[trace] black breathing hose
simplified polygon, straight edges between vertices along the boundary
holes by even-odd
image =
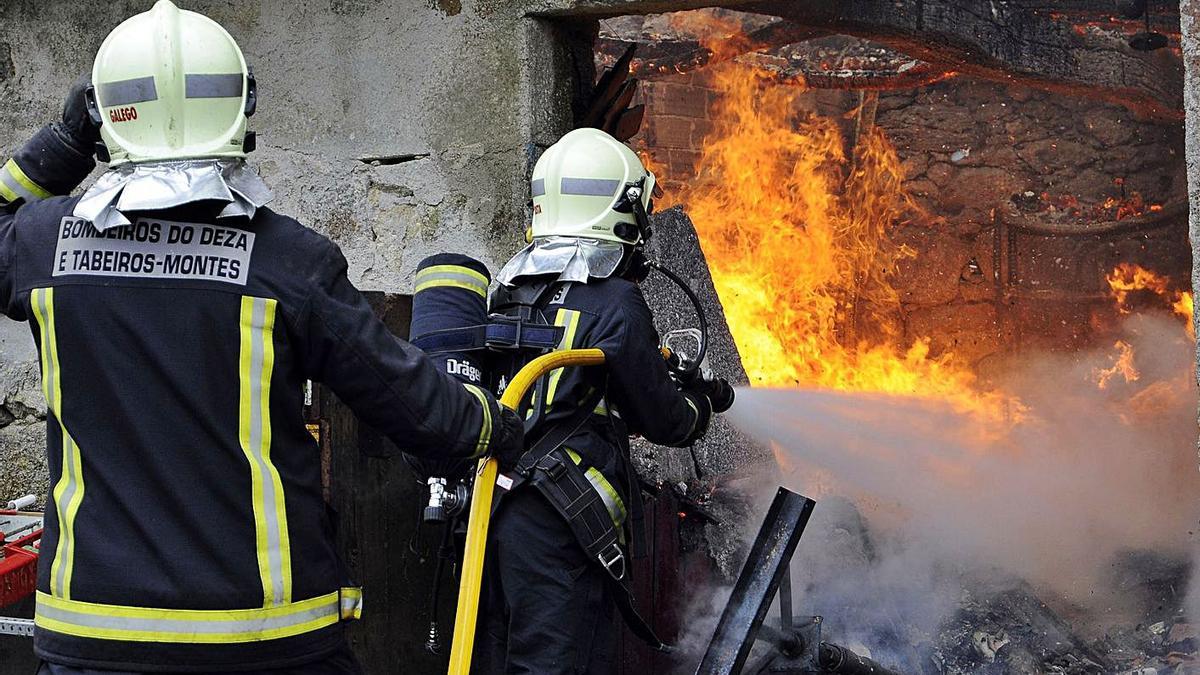
[[[700,339],[697,353],[690,363],[680,363],[680,377],[684,380],[691,380],[696,376],[706,355],[708,339],[708,327],[707,318],[697,295],[680,277],[670,270],[653,261],[648,261],[648,267],[657,271],[664,275],[684,292],[693,306],[699,323]],[[703,473],[694,446],[689,446],[689,452],[697,479],[703,478]]]

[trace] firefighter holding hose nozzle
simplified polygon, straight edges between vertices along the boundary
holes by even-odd
[[[490,301],[493,320],[508,321],[518,335],[530,326],[549,325],[557,329],[557,349],[600,348],[606,357],[602,366],[560,368],[539,381],[519,411],[526,420],[526,453],[513,465],[503,466],[496,486],[501,494],[491,524],[472,671],[483,673],[608,673],[616,671],[613,611],[618,608],[634,633],[656,647],[666,648],[634,611],[628,584],[629,556],[638,552],[641,535],[641,493],[629,458],[628,437],[636,433],[654,443],[685,448],[704,435],[712,415],[732,405],[732,391],[725,381],[700,375],[695,362],[673,374],[661,352],[651,313],[638,285],[651,267],[641,251],[649,235],[655,179],[631,149],[600,130],[584,128],[570,132],[540,156],[532,175],[533,214],[530,245],[513,257],[497,275],[498,287]],[[528,359],[517,349],[503,371],[512,374]]]

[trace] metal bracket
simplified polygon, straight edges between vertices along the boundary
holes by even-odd
[[[34,633],[34,621],[31,619],[6,617],[0,617],[0,635],[10,635],[26,637],[33,637]]]
[[[716,628],[708,648],[695,675],[737,675],[743,670],[773,599],[785,579],[789,585],[787,606],[782,608],[790,616],[791,601],[789,567],[792,556],[817,502],[780,487],[765,518]]]
[[[776,673],[792,675],[823,672],[820,666],[819,653],[821,642],[821,634],[822,616],[813,616],[805,619],[798,625],[793,627],[789,632],[795,643],[794,648],[774,654],[766,667],[760,667],[759,673]]]

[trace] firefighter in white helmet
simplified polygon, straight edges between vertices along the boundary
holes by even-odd
[[[271,192],[243,160],[253,144],[246,122],[255,109],[255,84],[241,51],[227,32],[212,20],[162,0],[114,29],[95,57],[88,123],[80,95],[68,102],[65,120],[42,131],[0,174],[0,313],[29,322],[39,350],[48,412],[48,463],[53,484],[38,569],[34,646],[47,674],[153,671],[359,673],[345,641],[342,622],[359,617],[361,593],[342,573],[322,496],[320,454],[302,419],[304,380],[324,382],[363,419],[412,454],[470,457],[520,448],[522,423],[480,388],[451,379],[415,348],[390,334],[346,276],[347,260],[329,239],[266,207]],[[63,197],[89,173],[93,146],[111,166],[81,198]]]
[[[563,327],[559,349],[599,347],[607,356],[604,366],[563,368],[539,384],[525,410],[527,451],[498,484],[503,492],[489,531],[488,553],[473,667],[480,673],[616,673],[614,608],[618,608],[631,629],[654,647],[665,647],[634,611],[628,584],[628,554],[640,547],[641,498],[629,457],[628,440],[632,433],[663,445],[686,447],[705,434],[712,412],[722,412],[733,400],[725,381],[697,378],[682,385],[668,372],[648,306],[638,286],[648,267],[641,250],[649,235],[655,179],[632,150],[601,130],[585,128],[570,132],[544,152],[534,167],[531,184],[533,211],[529,245],[508,262],[497,277],[501,285],[491,300],[494,313]]]

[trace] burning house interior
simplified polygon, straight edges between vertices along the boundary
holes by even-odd
[[[824,617],[824,629],[900,672],[1189,672],[1197,646],[1187,612],[1190,537],[1195,528],[1195,381],[1191,373],[1194,343],[1182,126],[1167,101],[1054,80],[1052,73],[1022,72],[1030,63],[974,60],[927,45],[916,50],[866,17],[817,25],[801,12],[751,13],[717,9],[601,20],[595,61],[601,67],[630,65],[646,118],[633,142],[695,228],[749,383],[731,414],[737,427],[772,449],[784,483],[821,502],[795,555],[795,608]],[[1171,7],[1136,7],[1030,12],[1095,46],[1163,44],[1148,70],[1178,73],[1178,16]],[[713,617],[690,627],[700,643],[710,635],[724,596],[697,599],[687,615]],[[810,672],[795,663],[754,672]],[[756,494],[748,478],[738,488]]]
[[[873,2],[513,1],[539,27],[521,39],[554,41],[553,52],[520,65],[560,119],[532,105],[519,135],[498,121],[494,139],[397,133],[384,151],[363,144],[380,129],[352,127],[329,165],[264,133],[264,177],[284,182],[302,169],[356,180],[344,199],[300,180],[279,188],[282,200],[346,250],[358,284],[404,292],[370,294],[373,307],[397,335],[409,334],[413,264],[443,237],[465,250],[483,249],[494,272],[513,246],[495,241],[519,231],[503,190],[479,197],[470,192],[519,164],[525,179],[537,154],[573,126],[605,126],[634,148],[665,190],[655,205],[650,253],[696,288],[711,329],[710,366],[739,385],[736,405],[690,453],[635,443],[633,453],[647,500],[649,556],[631,562],[634,593],[653,625],[676,645],[672,653],[652,652],[626,632],[621,637],[621,673],[1200,673],[1200,590],[1194,580],[1198,508],[1196,352],[1184,115],[1184,45],[1178,4],[1143,0],[1046,2]],[[326,501],[342,518],[336,542],[371,599],[365,618],[349,631],[355,651],[369,668],[445,671],[458,575],[453,527],[468,496],[464,484],[438,484],[438,504],[407,464],[364,457],[388,442],[320,385],[311,390],[305,418],[321,443]],[[17,367],[0,332],[0,394],[0,449],[46,416],[15,391],[36,391],[36,358]],[[651,275],[644,288],[661,333],[694,323],[692,307],[666,279]],[[334,0],[319,9],[368,32],[389,23],[361,0]],[[506,26],[490,3],[430,1],[439,19],[467,14]],[[28,672],[28,644],[0,633],[0,673]],[[299,76],[264,48],[259,81]],[[276,122],[278,136],[302,147],[310,120]],[[214,10],[248,32],[257,24],[234,9]],[[462,236],[441,223],[477,222]],[[29,600],[0,614],[32,615]],[[514,42],[506,27],[486,39]]]

